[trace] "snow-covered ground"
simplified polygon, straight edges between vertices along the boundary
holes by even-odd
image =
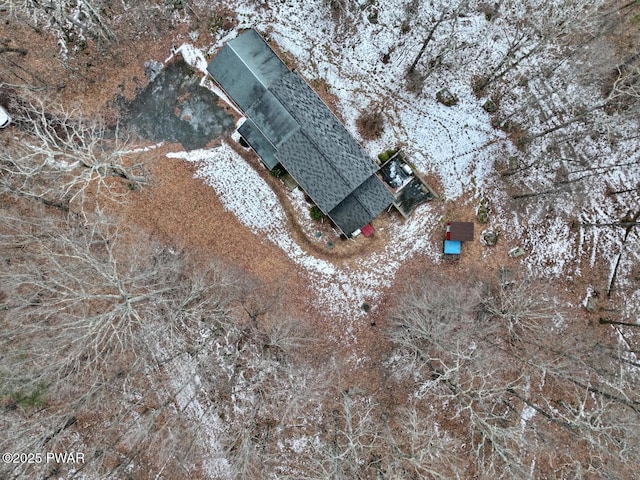
[[[429,50],[443,52],[443,64],[425,80],[421,94],[410,93],[405,86],[405,73],[443,7],[434,3],[387,0],[360,3],[343,11],[341,19],[332,18],[326,2],[290,1],[267,6],[238,1],[232,8],[238,13],[239,29],[255,27],[294,57],[297,68],[309,82],[320,78],[336,98],[339,112],[349,130],[357,137],[356,120],[363,111],[380,107],[385,115],[385,130],[380,140],[361,142],[371,155],[401,145],[420,172],[440,178],[443,198],[454,202],[464,194],[488,197],[492,205],[493,226],[505,232],[505,241],[522,246],[529,252],[523,260],[532,273],[546,277],[579,276],[585,266],[592,268],[600,259],[613,266],[620,252],[639,241],[634,232],[623,248],[621,228],[570,227],[572,219],[585,223],[604,223],[619,220],[620,214],[616,200],[605,195],[606,185],[637,185],[639,168],[617,169],[609,166],[639,158],[633,142],[619,142],[614,150],[603,138],[582,138],[574,146],[579,154],[600,159],[599,166],[605,173],[578,199],[574,192],[533,199],[517,211],[509,201],[504,181],[496,174],[496,164],[512,156],[524,157],[505,134],[491,125],[491,117],[481,108],[486,98],[477,98],[471,88],[474,76],[486,73],[488,66],[498,64],[518,34],[514,16],[530,15],[529,21],[542,22],[553,7],[556,15],[561,2],[530,2],[525,6],[512,1],[513,18],[503,15],[489,20],[479,5],[471,4],[464,14],[451,21],[452,13],[435,33]],[[390,240],[383,252],[360,260],[357,267],[346,267],[314,256],[293,240],[286,227],[284,211],[268,185],[232,150],[224,146],[212,150],[180,153],[172,156],[201,163],[198,174],[214,188],[224,203],[252,231],[263,234],[286,252],[293,262],[306,270],[317,292],[316,301],[329,316],[356,319],[365,314],[360,307],[365,301],[375,306],[381,288],[391,284],[399,267],[418,252],[429,254],[437,263],[440,248],[428,240],[430,233],[441,226],[432,206],[422,206],[408,222],[391,225]],[[514,84],[501,100],[504,111],[517,110],[519,102],[533,98],[549,123],[539,120],[540,131],[560,121],[556,111],[597,98],[597,90],[588,85],[563,85],[538,75],[558,50],[551,44],[525,39],[524,51],[540,46],[540,53],[522,62],[519,75],[529,74],[532,81]],[[520,187],[540,191],[554,181],[560,166],[552,164],[523,179]],[[205,51],[186,43],[177,51],[203,74],[203,85],[216,89],[206,78]],[[436,102],[434,93],[445,86],[460,99],[455,107],[446,107]],[[546,157],[546,136],[528,150],[524,162]],[[217,44],[205,47],[209,55],[235,35],[236,31],[224,34]],[[630,261],[634,253],[626,253],[622,261]],[[576,12],[563,12],[572,19]],[[629,285],[622,274],[620,282]]]
[[[355,132],[355,121],[364,106],[382,90],[388,96],[398,97],[387,119],[389,125],[382,139],[364,145],[372,156],[391,147],[403,145],[418,169],[425,173],[434,172],[441,178],[444,188],[443,196],[453,199],[472,188],[469,178],[480,184],[488,172],[494,156],[509,146],[505,137],[495,133],[490,126],[488,117],[476,100],[472,100],[469,87],[457,92],[461,99],[460,108],[450,109],[439,104],[433,99],[419,101],[403,93],[401,85],[393,85],[401,70],[397,68],[379,76],[379,84],[362,84],[362,78],[374,76],[379,63],[377,45],[371,45],[368,49],[356,51],[344,49],[351,54],[339,63],[351,66],[351,71],[335,71],[336,57],[320,49],[306,49],[303,35],[311,37],[331,28],[331,24],[325,17],[310,25],[304,22],[312,30],[304,32],[302,28],[294,34],[290,26],[282,25],[282,33],[272,35],[284,49],[294,54],[301,65],[314,64],[318,70],[301,69],[307,80],[324,75],[340,102],[341,113],[350,131]],[[429,240],[430,233],[441,226],[430,204],[420,207],[409,221],[392,225],[387,237],[393,239],[381,253],[360,259],[357,267],[342,267],[309,254],[293,240],[287,229],[284,211],[270,188],[243,159],[229,148],[223,146],[212,150],[177,153],[170,156],[197,162],[201,165],[197,175],[203,178],[216,190],[222,201],[252,231],[263,234],[285,251],[292,260],[307,271],[317,292],[316,302],[327,315],[355,319],[365,315],[361,307],[365,301],[374,307],[382,287],[390,285],[399,267],[418,252],[429,255],[438,262],[440,245],[433,245]],[[204,72],[203,53],[186,43],[178,50],[187,61]],[[282,18],[303,18],[307,14],[302,3],[289,5],[290,11],[276,14]],[[265,17],[263,29],[273,20]]]

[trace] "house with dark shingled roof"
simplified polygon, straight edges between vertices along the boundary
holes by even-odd
[[[296,71],[291,71],[255,30],[248,30],[224,46],[206,69],[247,118],[237,130],[270,170],[280,164],[294,179],[303,190],[343,233],[349,237],[367,225],[394,201],[394,197],[377,175],[378,167],[309,85]]]

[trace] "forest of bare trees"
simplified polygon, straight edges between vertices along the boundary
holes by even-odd
[[[132,188],[148,180],[142,167],[127,160],[136,153],[126,152],[116,129],[108,129],[101,119],[84,119],[80,111],[69,112],[30,91],[12,95],[11,108],[18,135],[5,141],[0,169],[2,203],[0,236],[1,278],[0,388],[3,404],[3,433],[0,443],[4,452],[38,452],[46,450],[84,451],[86,458],[80,469],[89,477],[120,476],[152,458],[166,458],[157,470],[171,477],[186,476],[203,461],[198,441],[211,418],[190,418],[183,414],[203,387],[184,396],[181,391],[190,389],[193,378],[181,378],[171,384],[179,365],[204,363],[207,378],[211,377],[211,398],[217,397],[223,415],[234,389],[247,388],[245,395],[265,395],[264,386],[272,387],[269,378],[288,366],[288,352],[304,340],[297,325],[284,317],[261,319],[271,308],[256,300],[256,287],[217,258],[203,264],[188,254],[127,229],[105,213],[105,204],[118,205]],[[23,478],[55,474],[57,466],[2,464],[3,474]],[[69,432],[79,423],[85,432],[101,424],[99,442]],[[278,390],[273,393],[292,416],[296,411],[295,396],[282,400]],[[228,448],[235,452],[237,439],[245,432],[229,433]],[[208,358],[218,351],[212,344],[224,349],[224,361]],[[256,422],[257,412],[250,412],[248,422]],[[264,385],[255,379],[264,374]],[[187,399],[177,404],[176,397]]]
[[[568,317],[569,313],[538,280],[527,279],[482,287],[477,285],[446,285],[441,278],[427,278],[414,288],[392,319],[396,327],[391,338],[403,352],[400,363],[416,380],[415,398],[423,413],[439,424],[457,419],[465,428],[455,428],[451,434],[467,450],[460,448],[459,460],[461,465],[471,452],[477,463],[462,477],[478,475],[482,478],[524,478],[532,474],[557,478],[581,478],[588,476],[607,478],[630,475],[637,460],[631,452],[638,441],[634,426],[638,421],[637,378],[625,372],[626,355],[613,335],[588,335]],[[438,412],[433,405],[446,405],[446,410]]]
[[[105,16],[105,2],[80,0],[58,0],[50,1],[28,0],[3,0],[0,4],[0,11],[6,12],[12,16],[20,18],[27,22],[34,28],[41,28],[50,23],[56,31],[70,40],[74,40],[77,36],[82,37],[86,35],[101,41],[111,41],[116,39],[114,32],[110,29],[108,20]]]
[[[20,90],[6,89],[4,93],[13,115],[13,121],[22,130],[19,136],[5,140],[5,156],[3,164],[2,187],[5,191],[35,199],[51,206],[83,212],[90,198],[104,197],[115,200],[119,195],[114,189],[113,177],[126,181],[131,189],[145,183],[145,173],[141,165],[128,160],[136,154],[127,150],[127,142],[117,127],[107,127],[105,120],[99,117],[88,118],[79,111],[68,110],[60,105],[44,100],[42,94],[38,95],[26,89]],[[96,210],[95,204],[90,208]]]

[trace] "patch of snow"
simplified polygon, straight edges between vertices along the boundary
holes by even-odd
[[[265,232],[279,229],[280,224],[286,221],[286,217],[284,211],[274,192],[265,183],[255,170],[230,148],[224,144],[212,150],[196,150],[188,152],[168,153],[167,158],[179,158],[198,163],[197,177],[204,180],[215,189],[226,208],[237,216],[244,225],[256,232]]]
[[[536,415],[537,411],[532,407],[526,404],[521,413],[521,418],[520,422],[521,428],[521,435],[524,435],[524,433],[526,426],[527,421],[528,421]]]
[[[574,246],[574,240],[569,230],[569,226],[566,221],[558,217],[554,217],[543,225],[538,225],[535,223],[530,224],[527,238],[524,244],[525,248],[533,257],[528,266],[532,270],[546,278],[556,278],[565,272],[565,265],[572,262],[575,258],[576,254],[576,250]]]
[[[224,450],[218,441],[224,426],[223,421],[212,408],[207,407],[200,402],[199,394],[202,389],[201,383],[194,366],[190,361],[188,356],[178,356],[172,360],[170,365],[171,373],[171,388],[178,408],[198,424],[198,432],[202,432],[204,438],[201,444],[204,448],[208,448],[210,454],[203,458],[203,465],[210,478],[228,477],[229,473],[229,463],[220,453]]]
[[[170,55],[164,62],[167,63],[174,58],[175,54],[180,54],[183,58],[185,62],[204,74],[206,74],[208,63],[203,52],[191,44],[185,43],[173,50]]]
[[[125,150],[122,152],[124,155],[147,152],[161,147],[164,146],[165,142],[163,141],[153,145]]]
[[[290,440],[289,443],[292,450],[297,453],[303,453],[307,448],[309,444],[309,438],[307,437],[301,437],[299,438],[295,438]]]
[[[51,166],[59,170],[66,171],[70,171],[74,169],[79,165],[79,161],[71,162],[64,160],[56,160],[52,155],[46,159],[46,164]]]

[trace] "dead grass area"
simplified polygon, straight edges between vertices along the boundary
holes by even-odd
[[[123,205],[122,216],[131,226],[141,228],[151,233],[163,242],[181,249],[195,250],[206,258],[222,258],[241,269],[249,272],[275,287],[280,284],[296,296],[303,296],[300,287],[306,284],[289,263],[285,254],[269,241],[254,234],[241,224],[233,214],[226,211],[212,188],[194,177],[196,167],[180,160],[167,159],[165,155],[172,147],[164,147],[146,155],[154,158],[147,162],[153,180],[151,185],[131,193],[129,201]]]

